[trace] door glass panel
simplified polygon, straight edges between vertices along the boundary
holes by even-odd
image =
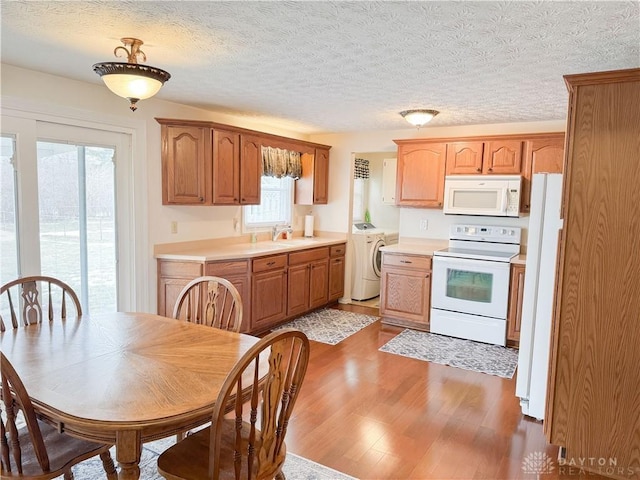
[[[17,224],[16,191],[16,178],[15,167],[13,163],[15,156],[15,136],[1,135],[0,140],[0,250],[2,254],[0,258],[0,284],[4,284],[18,277],[19,273],[18,266]]]
[[[493,274],[476,272],[454,269],[447,269],[446,297],[484,303],[491,303],[492,299],[493,283]]]
[[[84,310],[92,313],[117,310],[114,164],[113,159],[115,149],[44,141],[39,141],[37,145],[41,266],[42,274],[56,277],[69,284],[79,296]]]

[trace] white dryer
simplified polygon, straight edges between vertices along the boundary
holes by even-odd
[[[381,255],[380,248],[386,245],[384,232],[368,224],[368,228],[353,230],[352,238],[354,250],[354,265],[351,298],[355,300],[365,300],[379,296],[380,292],[381,260]]]

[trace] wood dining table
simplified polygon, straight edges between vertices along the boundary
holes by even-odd
[[[172,435],[205,423],[210,420],[216,398],[227,374],[247,350],[260,340],[256,337],[226,331],[151,314],[115,312],[41,323],[0,332],[0,348],[21,377],[34,404],[37,414],[58,427],[60,431],[77,437],[115,445],[120,479],[138,479],[140,475],[139,465],[143,443]]]

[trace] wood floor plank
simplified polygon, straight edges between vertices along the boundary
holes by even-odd
[[[517,479],[530,480],[536,476],[522,470],[524,457],[535,452],[548,455],[556,467],[552,474],[540,476],[546,480],[565,478],[578,479],[581,475],[564,476],[557,465],[558,448],[547,443],[543,434],[542,423],[522,415],[515,391],[515,378],[508,379],[380,352],[379,348],[403,330],[377,321],[334,346],[312,341],[309,368],[286,435],[288,451],[361,479]],[[378,316],[378,309],[352,305],[338,305],[339,309]],[[585,473],[581,476],[594,480],[605,478]]]

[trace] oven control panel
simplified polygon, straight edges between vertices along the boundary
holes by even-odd
[[[521,238],[521,228],[517,227],[496,226],[478,225],[452,225],[450,229],[450,240],[466,240],[501,243],[520,244]]]

